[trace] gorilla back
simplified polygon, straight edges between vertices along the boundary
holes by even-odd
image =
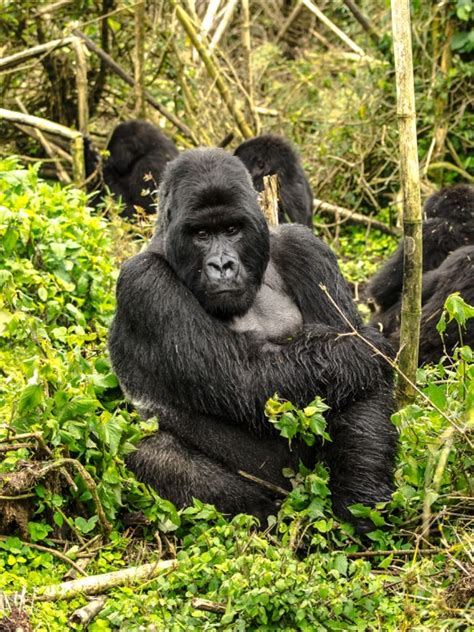
[[[109,348],[113,365],[124,391],[144,416],[159,415],[160,431],[142,442],[127,462],[140,480],[150,483],[163,496],[182,508],[195,497],[214,504],[225,513],[250,512],[262,518],[277,511],[279,495],[239,474],[243,471],[288,490],[289,484],[282,474],[283,467],[297,468],[300,459],[310,468],[318,457],[324,459],[330,468],[334,510],[341,516],[352,518],[347,506],[356,502],[372,504],[390,498],[396,434],[390,421],[392,378],[390,367],[356,336],[347,335],[348,325],[321,287],[323,283],[345,317],[372,342],[388,351],[386,344],[375,330],[363,327],[332,252],[304,226],[284,225],[270,235],[249,176],[241,161],[221,150],[195,150],[184,153],[167,167],[160,191],[159,227],[147,250],[124,263],[117,285],[117,311],[110,331]],[[327,419],[333,442],[311,448],[294,441],[291,450],[264,416],[265,401],[275,393],[301,407],[320,394],[332,409]]]

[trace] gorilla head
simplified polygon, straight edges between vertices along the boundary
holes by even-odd
[[[460,184],[452,186],[446,187],[431,195],[426,201],[424,207],[424,211],[428,219],[435,218],[441,218],[460,223],[468,222],[474,220],[474,187],[466,184]]]
[[[263,278],[269,258],[269,234],[267,225],[257,202],[257,196],[245,167],[238,159],[219,149],[203,150],[188,151],[167,166],[160,190],[159,225],[156,239],[161,240],[166,259],[184,284],[194,295],[207,312],[219,318],[226,319],[244,314],[252,305]]]
[[[290,221],[303,224],[312,227],[313,198],[310,186],[297,155],[289,143],[282,138],[271,135],[263,135],[244,142],[233,152],[244,164],[250,173],[255,189],[260,192],[263,190],[263,177],[277,174],[279,183],[279,222],[287,221],[285,215],[289,217]]]

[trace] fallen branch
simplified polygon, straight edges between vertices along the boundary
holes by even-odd
[[[74,41],[74,37],[65,37],[65,38],[54,40],[11,55],[0,59],[0,71],[5,70],[11,67],[18,65],[24,61],[43,54],[48,53],[56,49],[61,48],[70,44]]]
[[[90,601],[89,603],[73,612],[69,619],[69,623],[76,623],[80,624],[85,627],[92,621],[103,608],[105,604],[106,598],[102,596],[96,599]]]
[[[54,601],[58,600],[69,599],[82,594],[89,595],[97,595],[117,587],[134,584],[151,580],[163,572],[169,570],[176,568],[177,564],[176,560],[167,560],[142,565],[137,567],[128,568],[100,575],[86,577],[45,587],[42,593],[35,595],[36,600],[43,601]]]
[[[342,207],[324,202],[318,199],[314,199],[314,213],[327,214],[337,217],[341,216],[345,221],[356,224],[360,224],[368,226],[370,228],[375,228],[387,234],[398,236],[400,234],[399,230],[393,227],[391,227],[380,221]]]
[[[111,70],[130,86],[135,88],[135,80],[127,74],[117,62],[83,33],[76,28],[72,33],[82,39],[89,50],[93,52],[109,66]],[[173,114],[156,101],[152,95],[145,89],[144,96],[149,104],[158,111],[197,146],[199,143],[192,131]]]

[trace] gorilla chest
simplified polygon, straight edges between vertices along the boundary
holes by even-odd
[[[266,270],[263,282],[250,309],[242,316],[233,318],[230,323],[230,328],[235,331],[252,333],[262,340],[279,340],[297,333],[303,327],[303,319],[299,309],[284,287],[283,282],[274,265],[270,262]]]

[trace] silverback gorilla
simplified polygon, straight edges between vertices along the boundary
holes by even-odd
[[[117,284],[117,311],[110,331],[109,348],[113,365],[124,391],[145,417],[159,415],[160,431],[142,441],[127,463],[137,476],[179,507],[190,505],[194,496],[228,514],[247,512],[262,518],[277,511],[276,494],[238,474],[243,471],[287,489],[289,484],[282,474],[282,467],[297,468],[300,459],[310,468],[319,457],[329,465],[334,512],[351,520],[347,506],[359,502],[371,505],[391,497],[396,432],[389,419],[392,409],[392,376],[390,367],[361,340],[348,332],[349,327],[319,286],[323,282],[343,314],[367,338],[387,352],[387,345],[375,329],[363,327],[333,254],[308,228],[296,225],[283,225],[270,234],[249,175],[240,160],[219,149],[200,149],[186,152],[167,166],[161,188],[158,229],[147,249],[124,263]],[[291,449],[264,416],[265,401],[275,393],[301,407],[320,394],[331,408],[327,421],[332,440],[315,449],[294,442]],[[369,526],[359,521],[361,531]]]
[[[310,186],[300,162],[299,158],[288,142],[282,138],[271,135],[263,135],[244,142],[233,152],[244,164],[250,173],[255,189],[260,193],[263,189],[263,177],[270,175],[277,175],[279,184],[279,223],[285,222],[287,215],[290,221],[312,227],[313,205],[313,196]]]
[[[147,214],[156,213],[156,191],[161,181],[164,169],[167,163],[178,155],[178,150],[172,141],[155,126],[143,120],[130,120],[119,124],[114,130],[107,146],[109,154],[102,167],[102,182],[93,181],[88,191],[98,190],[91,203],[95,205],[103,198],[105,186],[117,198],[121,198],[125,207],[121,213],[122,217],[131,218],[136,214],[136,207],[142,207]],[[85,145],[86,174],[88,178],[96,169],[100,160],[89,139]]]

